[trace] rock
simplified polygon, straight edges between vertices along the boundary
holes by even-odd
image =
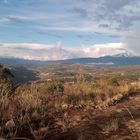
[[[82,117],[79,115],[74,115],[73,118],[74,121],[78,122],[82,120]]]
[[[67,109],[68,108],[68,104],[63,104],[62,107],[63,109]]]
[[[11,120],[7,121],[5,125],[5,128],[8,129],[14,128],[16,126],[14,120],[12,118]]]

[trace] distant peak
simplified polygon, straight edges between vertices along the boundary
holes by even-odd
[[[112,56],[116,57],[133,57],[134,55],[132,53],[125,49],[122,50],[125,51],[114,55]]]

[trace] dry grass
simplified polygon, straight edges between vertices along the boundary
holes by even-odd
[[[112,119],[110,120],[103,125],[102,128],[104,133],[108,133],[116,131],[119,129],[119,123],[118,119]]]
[[[72,122],[67,118],[65,118],[65,114],[72,109],[77,109],[81,108],[82,110],[86,110],[88,113],[88,109],[95,108],[102,109],[114,104],[130,94],[140,89],[140,82],[132,83],[128,83],[119,84],[121,83],[116,84],[116,80],[113,79],[113,85],[110,78],[109,84],[106,79],[100,80],[93,82],[82,81],[74,83],[47,83],[41,84],[33,83],[28,85],[24,85],[17,88],[12,96],[9,97],[1,92],[2,96],[0,103],[0,113],[1,111],[0,118],[1,116],[0,124],[1,128],[0,130],[2,137],[8,137],[12,138],[16,136],[20,136],[25,133],[27,137],[39,140],[45,139],[45,137],[50,130],[55,129],[61,132],[68,131],[66,130],[72,127],[76,124]],[[104,128],[104,132],[116,131],[118,128],[118,120],[112,119]],[[14,120],[15,126],[10,127],[10,131],[5,124],[10,120]],[[47,85],[49,87],[43,87]],[[10,136],[9,133],[13,133]],[[3,86],[2,91],[3,91],[4,87]]]

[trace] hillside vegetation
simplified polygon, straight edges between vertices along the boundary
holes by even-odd
[[[0,96],[4,96],[2,95],[6,96],[10,96],[9,95],[12,91],[13,88],[12,83],[13,76],[10,71],[10,70],[1,65],[0,66]]]
[[[2,138],[9,139],[20,139],[24,140],[29,139],[40,140],[53,139],[63,139],[58,136],[72,130],[71,129],[78,126],[83,122],[91,120],[93,116],[92,112],[96,112],[106,110],[109,106],[113,106],[122,101],[135,94],[140,91],[140,81],[137,79],[130,81],[126,78],[118,76],[112,76],[100,77],[96,79],[88,81],[83,75],[76,75],[74,82],[68,82],[60,78],[42,82],[32,82],[28,84],[19,85],[14,91],[11,82],[11,80],[13,77],[9,70],[0,65],[1,82],[0,80],[1,87],[0,114],[0,133]],[[107,124],[102,123],[102,126],[99,131],[103,133],[100,137],[101,140],[106,136],[111,133],[115,133],[119,128],[119,123],[116,118],[112,118],[112,121]],[[82,140],[88,139],[84,137],[84,134],[82,134],[73,139]],[[64,139],[72,139],[67,137],[62,138]],[[98,130],[98,126],[96,129]]]

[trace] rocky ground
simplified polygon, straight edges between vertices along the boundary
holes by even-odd
[[[67,117],[76,118],[74,119],[78,122],[79,121],[78,125],[74,128],[71,129],[66,132],[60,134],[60,133],[53,132],[47,135],[45,139],[58,140],[108,140],[140,140],[140,92],[136,92],[131,96],[126,98],[120,102],[115,105],[111,106],[107,109],[101,110],[103,109],[99,110],[92,109],[87,113],[88,112],[83,110],[79,111],[70,111],[67,115]]]

